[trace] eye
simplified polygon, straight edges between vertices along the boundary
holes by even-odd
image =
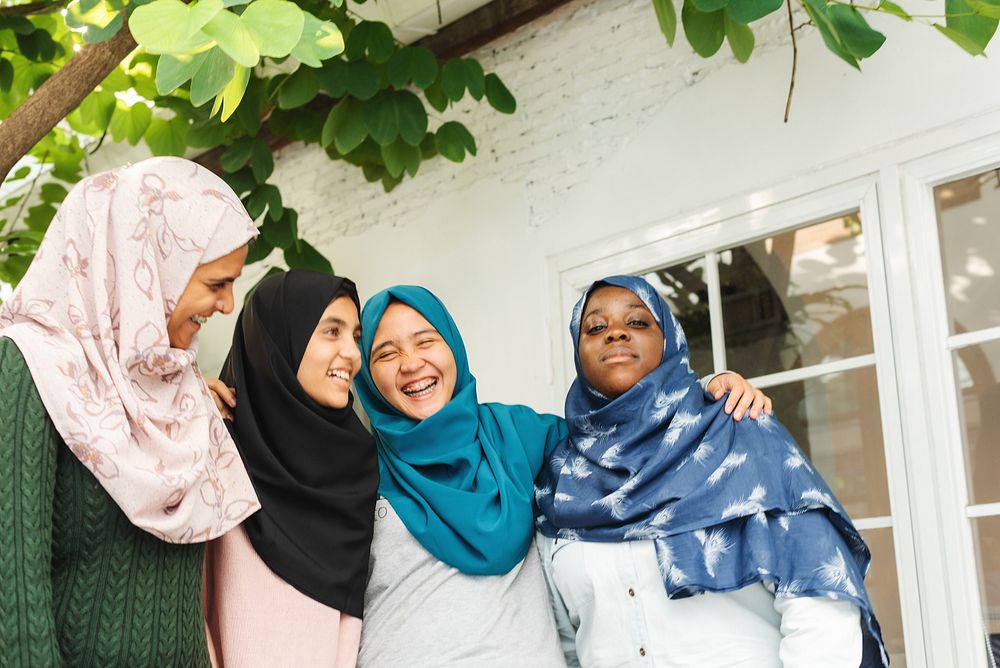
[[[645,320],[638,318],[634,318],[629,320],[627,324],[632,327],[641,328],[649,328],[649,323]]]
[[[436,339],[425,339],[418,341],[417,346],[420,348],[427,348],[436,343]]]
[[[228,285],[224,282],[219,282],[217,283],[213,283],[209,284],[210,289],[214,292],[218,292],[224,289]]]
[[[375,362],[381,362],[388,361],[392,359],[397,355],[397,351],[384,351],[375,358]]]
[[[594,335],[598,334],[605,329],[606,329],[606,325],[603,323],[598,323],[589,327],[586,331],[586,335]]]
[[[337,327],[329,327],[323,330],[323,334],[334,337],[339,337],[340,333],[340,329]]]

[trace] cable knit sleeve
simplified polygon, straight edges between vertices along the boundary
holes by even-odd
[[[44,408],[22,355],[13,342],[0,337],[0,387],[5,396],[0,402],[0,653],[7,666],[62,666],[63,662],[59,650],[54,617],[52,576],[52,528],[58,435]]]

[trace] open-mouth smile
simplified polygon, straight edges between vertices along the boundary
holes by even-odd
[[[404,385],[400,390],[404,395],[412,399],[422,399],[432,395],[438,384],[438,378],[424,378]]]

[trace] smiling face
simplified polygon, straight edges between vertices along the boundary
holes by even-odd
[[[370,364],[370,369],[375,385],[385,400],[403,414],[415,420],[422,420],[436,413],[451,400],[456,384],[457,370],[454,355],[442,336],[418,311],[402,303],[393,302],[386,309],[374,334]]]
[[[200,265],[193,274],[168,319],[167,326],[168,337],[171,347],[185,349],[190,348],[193,338],[207,319],[217,312],[228,314],[234,309],[233,282],[240,276],[248,251],[248,246],[242,246],[230,253],[208,263]]]
[[[589,383],[604,396],[613,400],[628,390],[660,364],[663,352],[664,337],[651,312],[634,293],[624,288],[606,285],[592,292],[584,307],[580,330],[579,351],[582,372]]]
[[[318,404],[333,408],[347,407],[350,385],[360,368],[361,357],[358,345],[361,331],[358,309],[349,296],[339,296],[327,306],[313,332],[299,366],[296,377],[307,394]]]

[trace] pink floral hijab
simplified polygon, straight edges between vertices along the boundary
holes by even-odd
[[[184,159],[163,156],[89,177],[73,188],[58,211],[27,274],[0,311],[0,335],[13,339],[22,353],[51,420],[72,452],[86,465],[132,523],[166,541],[180,543],[202,542],[224,534],[260,507],[240,456],[210,397],[196,365],[197,341],[187,350],[169,347],[166,322],[197,266],[224,256],[256,237],[255,226],[231,188],[210,171]]]

